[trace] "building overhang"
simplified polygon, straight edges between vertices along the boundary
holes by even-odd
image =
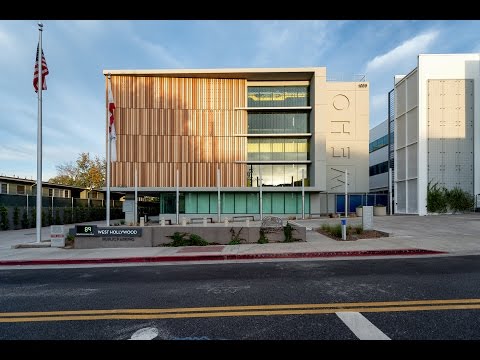
[[[210,78],[243,79],[250,81],[307,81],[311,80],[316,71],[326,72],[324,67],[312,67],[310,68],[247,68],[225,69],[158,69],[128,70],[103,70],[103,75],[148,76],[198,78]]]

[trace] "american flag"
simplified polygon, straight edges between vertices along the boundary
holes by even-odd
[[[42,90],[46,90],[47,88],[45,76],[49,74],[49,72],[45,58],[43,52],[43,48],[42,51]],[[37,45],[36,57],[34,73],[33,84],[36,93],[37,92],[38,92],[39,70],[38,72],[38,53],[39,45]]]

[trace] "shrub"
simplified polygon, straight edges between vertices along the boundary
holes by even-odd
[[[283,229],[285,238],[284,241],[285,242],[292,242],[297,240],[295,239],[294,239],[292,235],[295,230],[296,232],[296,230],[287,220],[287,224],[286,224]]]
[[[340,224],[333,225],[333,226],[326,223],[323,223],[321,229],[326,232],[332,236],[340,238],[342,237],[342,229]],[[347,233],[348,231],[348,229],[352,226],[348,226],[347,229]]]
[[[23,229],[29,228],[30,225],[28,217],[27,212],[28,211],[24,210],[22,216],[21,225]]]
[[[74,235],[70,234],[67,234],[65,238],[65,246],[72,246],[74,245],[74,241],[75,239]]]
[[[336,237],[341,238],[342,236],[342,229],[340,224],[336,224],[330,228],[330,234]]]
[[[429,182],[427,189],[427,211],[432,213],[436,212],[441,213],[445,213],[447,210],[448,201],[447,203],[447,190],[443,187],[438,187],[438,182],[433,185]]]
[[[8,211],[4,205],[0,206],[0,228],[3,230],[8,230],[9,228]]]
[[[180,246],[204,246],[209,245],[209,243],[201,237],[199,235],[186,233],[175,232],[173,235],[167,237],[171,237],[173,241],[164,245],[167,246],[177,247]]]
[[[243,228],[244,227],[240,228],[238,232],[234,232],[236,231],[232,228],[230,230],[231,235],[231,239],[228,245],[237,245],[241,243],[242,241],[246,241],[245,240],[244,238],[240,238],[240,234],[243,229]]]
[[[55,211],[55,220],[54,224],[59,225],[63,224],[60,217],[60,209],[57,208]]]
[[[18,207],[15,207],[13,213],[13,228],[16,229],[18,228],[20,221],[20,216]]]
[[[210,244],[204,239],[200,236],[195,234],[190,234],[189,240],[189,244],[186,246],[205,246]]]
[[[36,227],[36,209],[37,208],[33,207],[30,213],[30,227]]]
[[[453,188],[454,189],[446,191],[446,196],[449,208],[454,212],[461,211],[469,211],[473,209],[474,205],[474,197],[467,192],[457,187]]]
[[[262,244],[267,243],[269,242],[267,237],[265,235],[265,231],[262,229],[260,229],[260,236],[258,240],[258,243]]]
[[[363,225],[359,225],[355,226],[354,230],[356,234],[362,234],[364,230],[362,226]]]
[[[72,209],[67,207],[65,209],[64,207],[63,218],[63,222],[64,224],[68,224],[73,223],[72,214]]]

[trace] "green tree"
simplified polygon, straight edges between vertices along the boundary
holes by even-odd
[[[70,162],[64,163],[56,166],[57,172],[58,175],[48,180],[51,183],[75,186],[86,188],[100,188],[105,186],[106,160],[96,155],[91,159],[89,152],[81,152],[75,162],[76,163]]]

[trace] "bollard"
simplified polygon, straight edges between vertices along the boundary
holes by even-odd
[[[228,225],[228,220],[227,216],[224,220],[224,226],[227,227]]]
[[[246,227],[249,227],[250,226],[249,221],[249,219],[246,219]]]
[[[184,216],[182,219],[182,226],[186,226],[186,219]]]
[[[144,217],[140,217],[140,226],[143,227],[145,223]]]
[[[346,240],[346,227],[347,219],[345,218],[346,219],[341,219],[342,235],[342,240]]]
[[[203,226],[206,227],[207,225],[207,221],[206,217],[203,217]]]
[[[165,226],[165,219],[163,216],[161,219],[161,226]]]

